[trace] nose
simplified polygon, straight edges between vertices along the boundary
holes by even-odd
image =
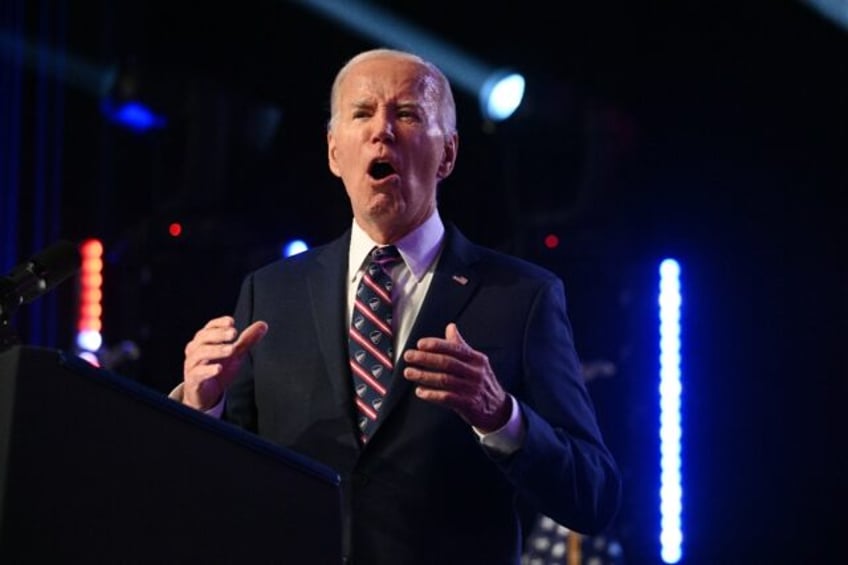
[[[373,137],[373,141],[386,142],[394,141],[395,137],[394,128],[390,115],[384,112],[375,114],[373,122],[374,126]]]

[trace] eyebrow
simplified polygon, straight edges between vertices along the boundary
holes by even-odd
[[[408,109],[410,108],[419,109],[423,108],[423,104],[415,100],[403,100],[395,102],[390,102],[387,106],[395,108]],[[379,103],[369,100],[358,100],[351,102],[350,107],[353,109],[367,109],[375,107],[379,105]]]

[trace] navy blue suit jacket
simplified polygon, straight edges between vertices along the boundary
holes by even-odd
[[[614,460],[603,441],[575,351],[562,282],[554,274],[522,260],[470,243],[455,227],[448,225],[443,252],[408,343],[426,336],[444,336],[446,324],[454,321],[469,345],[486,354],[499,381],[520,402],[527,433],[522,449],[507,457],[497,457],[482,447],[470,426],[450,410],[419,400],[401,374],[406,363],[398,361],[391,387],[381,410],[379,427],[365,447],[358,443],[350,370],[348,366],[346,310],[349,232],[331,243],[264,267],[245,277],[235,314],[240,329],[257,319],[269,322],[269,332],[253,351],[227,395],[226,419],[336,469],[342,478],[348,560],[358,565],[392,564],[519,563],[521,551],[520,509],[526,505],[582,533],[597,533],[610,523],[620,502],[620,476]]]

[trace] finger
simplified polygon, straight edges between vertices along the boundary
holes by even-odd
[[[459,375],[467,375],[471,368],[467,363],[460,359],[451,352],[441,353],[411,349],[404,352],[404,360],[410,364],[420,368],[438,372],[449,373]]]
[[[222,317],[210,321],[196,332],[188,346],[193,347],[206,343],[219,343],[232,341],[236,337],[237,332],[234,326],[234,320],[230,317]]]
[[[444,372],[427,370],[417,367],[405,367],[403,375],[407,380],[417,385],[417,389],[430,392],[441,392],[461,398],[470,393],[473,389],[473,382],[464,375],[459,375],[455,372]],[[429,396],[426,398],[433,398]]]
[[[211,319],[205,324],[201,330],[211,329],[216,328],[229,328],[235,326],[235,321],[233,317],[228,315],[227,315]]]
[[[445,327],[445,338],[422,338],[417,344],[419,349],[427,351],[440,353],[454,357],[463,361],[470,361],[474,360],[475,355],[475,350],[469,346],[459,332],[457,325],[452,322]]]
[[[461,417],[470,423],[467,415],[470,411],[470,403],[469,398],[465,395],[452,390],[448,390],[432,388],[419,385],[415,387],[414,391],[416,396],[422,400],[428,402],[453,410]]]
[[[446,327],[446,341],[454,344],[458,352],[457,357],[463,360],[467,366],[488,366],[489,362],[487,355],[481,351],[475,349],[467,343],[459,331],[457,324],[453,323],[449,323]]]
[[[438,404],[449,408],[456,409],[461,408],[464,404],[463,397],[449,390],[431,388],[418,385],[415,389],[416,396],[424,400]]]
[[[464,339],[461,335],[456,324],[452,322],[446,326],[445,335],[446,340],[452,343],[455,343],[467,346],[467,344]]]
[[[452,323],[446,326],[445,333],[445,338],[422,338],[417,343],[417,349],[409,349],[404,354],[404,358],[407,362],[428,364],[438,368],[447,368],[444,364],[453,360],[459,362],[465,370],[471,366],[487,361],[485,355],[471,347],[460,334],[456,324]],[[434,357],[429,354],[439,356]],[[444,357],[450,359],[440,359]]]
[[[234,345],[229,343],[211,343],[209,344],[201,344],[191,350],[191,354],[187,356],[186,360],[196,365],[212,362],[224,360],[234,355]]]
[[[223,370],[223,365],[219,363],[210,363],[195,366],[191,371],[186,374],[186,380],[190,380],[194,382],[201,382],[219,375]]]
[[[243,331],[234,345],[236,355],[243,355],[248,351],[265,336],[268,330],[268,324],[263,321],[256,321],[245,329]]]
[[[230,345],[235,338],[237,333],[234,328],[217,328],[205,328],[199,331],[191,341],[187,343],[184,351],[186,359],[210,359],[228,355],[232,352],[226,350],[225,346]],[[210,347],[218,347],[218,350],[210,351]]]
[[[471,359],[473,351],[465,342],[453,341],[443,338],[429,337],[431,338],[422,338],[416,343],[418,351],[427,352],[449,356],[458,359],[467,361]]]
[[[404,375],[407,379],[425,387],[437,389],[448,389],[452,387],[452,383],[457,379],[448,373],[423,369],[418,367],[407,367],[404,371]]]
[[[231,342],[231,338],[221,341],[214,339],[210,339],[209,335],[223,331],[228,335],[231,329],[221,330],[217,329],[207,330],[206,336],[207,341],[194,340],[186,347],[186,367],[190,367],[215,362],[225,361],[231,358],[237,358],[243,355],[267,333],[268,324],[259,320],[244,330],[236,342]]]

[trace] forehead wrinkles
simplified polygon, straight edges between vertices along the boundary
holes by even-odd
[[[360,104],[365,101],[374,102],[391,102],[403,104],[413,103],[435,109],[437,98],[438,86],[435,80],[425,73],[418,73],[414,76],[394,77],[383,75],[352,74],[342,85],[342,99],[348,103]]]
[[[422,110],[428,126],[428,133],[435,135],[441,134],[443,127],[440,118],[440,98],[439,81],[429,73],[420,70],[411,76],[394,77],[380,74],[351,73],[340,86],[340,107],[354,108],[358,107],[377,106],[382,103],[394,106],[414,105]]]

